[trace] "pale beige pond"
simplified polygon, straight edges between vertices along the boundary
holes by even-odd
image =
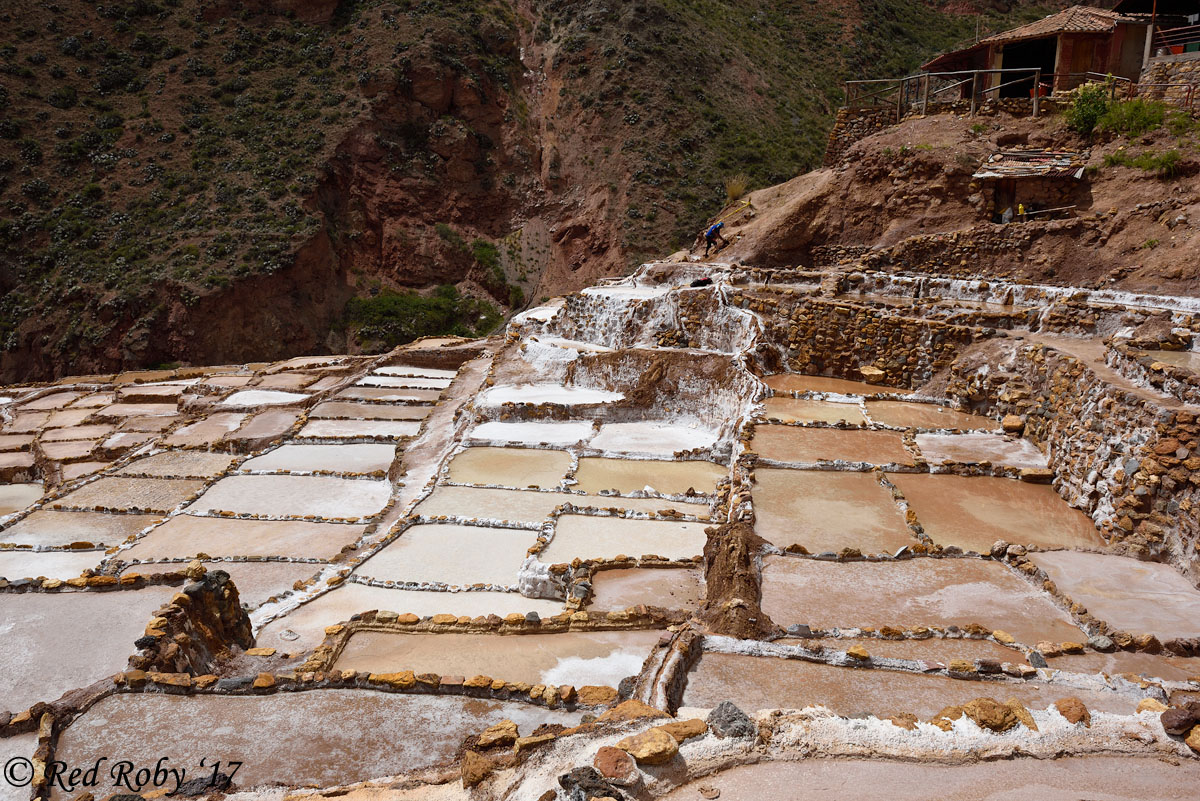
[[[559,518],[554,537],[538,559],[547,563],[570,562],[573,558],[606,560],[621,555],[637,557],[652,554],[672,559],[686,558],[702,554],[706,538],[704,531],[707,524],[702,522],[677,522],[574,515],[565,515]]]
[[[180,427],[164,440],[165,445],[175,447],[192,447],[216,442],[237,429],[248,416],[243,412],[221,412],[209,416],[199,421]]]
[[[579,497],[561,493],[526,491],[509,489],[451,486],[440,486],[415,508],[414,514],[429,516],[441,515],[518,522],[541,522],[548,518],[555,507],[568,501],[576,502]]]
[[[927,534],[936,542],[986,554],[996,540],[1045,547],[1103,546],[1103,541],[1089,517],[1070,506],[1049,485],[1033,484],[1011,479],[987,477],[968,477],[944,474],[890,474],[890,478],[903,493]]]
[[[316,406],[309,415],[310,419],[325,418],[339,419],[384,420],[420,420],[425,418],[433,408],[432,406],[409,405],[396,405],[377,403],[361,403],[337,401],[327,401]]]
[[[307,472],[368,473],[387,470],[397,455],[395,446],[387,444],[352,444],[336,445],[287,443],[261,456],[247,460],[241,466],[240,471]]]
[[[810,392],[821,392],[848,395],[906,394],[909,390],[869,384],[861,382],[822,376],[812,376],[790,373],[784,373],[765,377],[764,381],[771,389],[779,391]]]
[[[650,421],[602,424],[599,431],[589,445],[598,450],[631,453],[642,453],[669,456],[679,451],[710,448],[717,442],[715,433],[704,428]]]
[[[44,490],[42,483],[28,483],[24,484],[0,484],[0,516],[6,515],[23,510],[42,498]]]
[[[77,577],[85,570],[97,567],[105,557],[104,553],[99,551],[69,551],[35,552],[27,550],[0,550],[0,576],[10,580],[22,578],[43,578],[64,580]]]
[[[209,572],[219,570],[227,572],[238,590],[240,604],[252,609],[265,602],[271,597],[289,592],[297,581],[309,579],[327,565],[318,563],[299,563],[272,561],[268,562],[230,562],[205,560]],[[180,571],[187,567],[187,561],[166,563],[144,563],[129,566],[122,571],[122,575],[136,573],[148,575],[156,573]]]
[[[976,430],[997,431],[1001,429],[1000,423],[987,417],[966,413],[935,404],[894,401],[866,401],[867,414],[874,422],[886,425],[909,428]]]
[[[343,546],[354,543],[361,535],[365,526],[357,525],[301,521],[247,520],[197,516],[182,514],[171,518],[151,531],[129,549],[121,552],[120,558],[127,560],[148,560],[197,556],[203,554],[214,557],[237,556],[278,556],[300,558],[330,559],[337,555]]]
[[[840,461],[874,464],[914,465],[913,457],[904,446],[900,432],[847,430],[776,425],[760,425],[755,427],[750,448],[763,457],[781,462],[802,463],[815,463],[819,461]]]
[[[863,553],[893,553],[899,548],[916,543],[905,523],[904,516],[890,494],[872,473],[775,469],[758,467],[755,471],[755,482],[752,493],[756,517],[755,532],[781,549],[794,544],[802,545],[811,553],[857,548]]]
[[[1169,351],[1157,350],[1144,352],[1155,361],[1183,368],[1194,373],[1200,373],[1200,352],[1192,351]]]
[[[370,420],[313,419],[307,422],[299,432],[299,437],[316,438],[347,439],[356,438],[395,439],[414,436],[419,432],[420,422],[416,420]]]
[[[136,534],[162,518],[158,515],[124,514],[39,510],[29,515],[0,533],[0,543],[22,544],[35,546],[60,547],[76,542],[90,542],[96,545],[118,545],[131,535]]]
[[[802,423],[819,422],[835,424],[843,422],[853,425],[865,424],[866,419],[857,403],[837,403],[820,400],[806,399],[795,399],[788,397],[769,397],[763,401],[765,417],[787,423],[798,422]]]
[[[54,508],[96,509],[102,507],[166,513],[195,496],[204,486],[204,481],[187,479],[100,477],[52,503]]]
[[[554,488],[559,486],[571,464],[571,455],[564,451],[511,448],[477,447],[467,449],[456,455],[450,463],[448,477],[450,481],[471,484],[495,484],[521,488],[529,487]]]
[[[940,464],[947,461],[971,464],[984,462],[1016,468],[1048,468],[1047,457],[1031,442],[1024,439],[989,433],[943,434],[923,434],[915,435],[918,448],[927,461],[933,464]]]
[[[681,461],[641,460],[585,457],[579,460],[575,488],[591,494],[613,489],[621,493],[630,493],[649,488],[658,493],[666,495],[682,495],[693,489],[696,493],[709,494],[714,492],[718,481],[729,473],[725,467],[711,462],[691,460]]]
[[[689,568],[667,569],[630,568],[598,571],[592,576],[593,590],[587,609],[595,611],[618,611],[641,605],[673,609],[693,609],[698,607],[704,595],[704,581],[701,571]]]
[[[530,547],[536,544],[537,533],[529,531],[448,524],[424,524],[411,527],[356,569],[356,574],[381,580],[405,582],[440,582],[455,586],[469,586],[473,584],[516,585],[518,571]]]
[[[228,454],[214,453],[196,450],[176,450],[163,452],[134,460],[117,472],[121,475],[142,475],[154,477],[209,478],[219,475],[227,470],[237,457]]]
[[[391,497],[391,483],[385,480],[353,479],[321,476],[261,475],[236,475],[221,479],[191,505],[187,511],[195,513],[226,511],[267,516],[300,518],[309,515],[325,518],[358,518],[371,516],[383,509]]]

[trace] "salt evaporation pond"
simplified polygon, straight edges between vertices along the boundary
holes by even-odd
[[[671,559],[688,558],[702,554],[706,538],[704,533],[705,523],[681,523],[666,521],[640,520],[578,515],[563,515],[558,520],[554,537],[538,558],[548,563],[569,562],[573,559],[611,559],[620,555],[639,556],[652,554]]]
[[[238,556],[245,557],[275,556],[293,558],[311,558],[327,560],[336,556],[344,546],[354,543],[363,533],[365,526],[359,525],[288,520],[250,520],[182,514],[173,517],[144,536],[130,548],[119,553],[121,558],[127,560],[156,560],[196,556],[202,553],[212,557]]]
[[[1047,468],[1047,458],[1029,440],[992,434],[916,434],[916,444],[922,455],[929,463],[940,464],[946,461],[969,464],[986,462],[1020,469],[1029,468]]]
[[[407,365],[395,365],[377,368],[373,371],[375,375],[419,377],[442,379],[453,379],[458,373],[454,370],[418,367]]]
[[[1194,373],[1200,373],[1200,352],[1190,351],[1172,351],[1155,350],[1143,352],[1155,361],[1183,368]]]
[[[936,404],[918,403],[899,401],[866,401],[867,413],[873,422],[890,426],[910,428],[976,430],[998,430],[1002,427],[997,421],[978,415],[965,413]]]
[[[471,439],[534,445],[541,443],[567,445],[578,443],[590,438],[594,432],[592,422],[584,421],[554,422],[502,422],[492,421],[477,425],[471,432]]]
[[[480,396],[479,403],[483,406],[498,406],[505,403],[528,404],[539,405],[544,404],[577,405],[611,403],[624,399],[624,393],[598,389],[564,386],[557,384],[521,384],[512,386],[497,386],[486,391]]]
[[[607,451],[669,455],[679,451],[710,448],[717,442],[715,433],[702,428],[649,421],[604,424],[589,445],[593,448]]]
[[[112,514],[100,512],[82,512],[38,510],[0,532],[0,543],[27,545],[38,547],[59,547],[78,542],[90,542],[96,545],[117,545],[163,518],[157,515],[125,514]]]
[[[420,422],[413,420],[385,420],[365,419],[361,420],[315,419],[306,423],[299,433],[298,437],[307,438],[351,439],[359,438],[398,439],[415,436],[419,432]]]
[[[188,512],[200,513],[225,511],[263,516],[300,518],[309,515],[325,518],[358,518],[370,516],[380,511],[391,497],[391,483],[385,480],[350,479],[321,476],[266,475],[235,475],[220,480],[190,506]]]
[[[27,483],[25,484],[8,484],[0,485],[0,516],[10,514],[24,509],[41,499],[44,491],[41,483]]]
[[[116,473],[120,475],[141,475],[155,477],[188,478],[210,478],[221,474],[227,470],[237,457],[225,454],[194,450],[169,450],[134,460]]]
[[[536,544],[536,532],[521,530],[450,524],[424,524],[411,527],[356,569],[357,574],[378,580],[413,583],[443,583],[453,586],[465,587],[475,584],[516,585],[518,571],[530,547]]]
[[[371,387],[406,388],[431,389],[443,389],[449,386],[453,379],[447,378],[438,378],[388,375],[373,375],[365,377],[356,383],[356,386]]]
[[[558,488],[571,465],[571,455],[564,451],[483,447],[467,448],[455,456],[449,466],[448,477],[450,481],[467,484],[494,484],[521,488],[534,487],[549,489]]]
[[[596,493],[613,490],[626,494],[649,488],[658,493],[666,495],[682,495],[691,490],[701,494],[712,494],[719,480],[728,474],[726,468],[710,462],[697,460],[675,461],[621,459],[595,457],[584,457],[579,460],[575,488],[588,493]]]
[[[89,483],[59,499],[52,504],[55,508],[95,509],[112,508],[167,513],[192,498],[205,486],[202,480],[110,477],[103,477]]]
[[[786,392],[817,392],[850,395],[898,394],[908,394],[909,390],[869,384],[861,382],[822,376],[811,376],[792,373],[784,373],[764,377],[763,380],[771,390]]]
[[[320,563],[272,561],[218,561],[202,560],[210,572],[220,570],[229,574],[239,593],[239,604],[252,609],[267,601],[271,597],[290,591],[296,582],[312,577],[327,565]],[[129,566],[122,571],[121,575],[137,573],[147,575],[156,573],[177,572],[186,569],[188,563],[178,561],[166,563],[144,563]]]
[[[414,509],[414,514],[430,517],[441,515],[492,520],[539,523],[547,518],[556,506],[574,498],[568,494],[504,489],[452,486],[440,486]]]
[[[619,285],[604,285],[584,288],[580,293],[587,296],[633,300],[648,300],[664,296],[674,288],[669,286],[641,286]]]
[[[401,405],[392,405],[377,403],[338,401],[326,401],[316,406],[309,414],[309,419],[331,418],[335,419],[374,420],[422,420],[429,414],[433,407],[429,406]]]
[[[853,425],[866,424],[866,419],[857,403],[840,403],[809,399],[795,399],[788,397],[768,397],[763,402],[765,418],[787,423],[797,422],[801,423],[818,422],[835,424],[842,423]]]
[[[839,461],[876,464],[914,465],[913,457],[904,446],[900,433],[888,431],[845,430],[778,425],[760,425],[755,427],[751,449],[763,457],[774,461],[811,464],[820,461]]]
[[[343,473],[368,473],[387,470],[396,456],[396,450],[393,445],[377,444],[347,444],[343,445],[295,444],[289,443],[258,457],[252,458],[241,465],[240,471],[299,472],[312,472],[319,471]]]
[[[692,609],[698,607],[704,595],[704,581],[701,571],[688,568],[628,568],[597,571],[592,578],[593,590],[588,606],[590,611],[618,611],[641,605],[671,609]]]
[[[221,400],[220,404],[226,406],[253,407],[294,403],[306,400],[311,396],[303,393],[251,389],[235,392]]]
[[[84,570],[97,567],[104,558],[104,553],[96,551],[64,551],[36,552],[28,550],[0,550],[0,576],[10,580],[22,578],[41,578],[63,580],[79,577]]]
[[[1000,663],[1027,664],[1027,659],[1022,651],[1004,646],[991,640],[963,638],[892,639],[862,637],[824,637],[820,638],[786,638],[776,641],[779,645],[798,645],[810,650],[844,652],[858,645],[868,652],[871,658],[885,658],[935,662],[947,667],[953,660],[973,661],[983,659],[995,660]]]

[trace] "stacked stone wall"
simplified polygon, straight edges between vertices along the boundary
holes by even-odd
[[[1139,82],[1140,87],[1139,96],[1161,100],[1176,104],[1182,104],[1195,97],[1200,88],[1200,54],[1188,54],[1184,55],[1160,57],[1151,60],[1143,70]],[[1175,86],[1154,86],[1157,84],[1178,84]]]
[[[897,109],[893,107],[882,108],[878,107],[868,108],[842,108],[838,110],[833,128],[830,132],[823,164],[827,167],[838,164],[844,152],[853,144],[885,128],[897,123]]]

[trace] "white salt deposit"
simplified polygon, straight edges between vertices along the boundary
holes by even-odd
[[[481,404],[487,406],[496,406],[506,403],[510,403],[578,405],[597,403],[609,403],[625,399],[623,393],[597,389],[561,386],[556,384],[518,384],[520,385],[495,387],[484,392],[481,397]]]
[[[611,423],[603,425],[590,446],[602,450],[670,455],[676,451],[712,447],[717,438],[714,432],[702,428],[648,421],[623,423]]]
[[[589,287],[582,290],[581,294],[609,298],[619,298],[637,300],[646,300],[664,296],[672,287],[664,286],[647,287],[639,286],[616,285],[618,286],[603,286]]]
[[[267,390],[242,390],[234,393],[221,401],[221,405],[230,406],[247,407],[265,405],[276,405],[292,403],[304,400],[308,398],[307,394]]]
[[[369,375],[357,382],[357,386],[400,388],[443,389],[449,386],[452,379],[448,378],[384,375]]]
[[[395,365],[379,368],[374,371],[374,375],[419,377],[449,379],[453,379],[457,371],[441,369],[416,367],[405,365]]]
[[[220,480],[192,504],[187,511],[197,513],[221,511],[293,518],[311,515],[326,518],[358,518],[375,514],[387,504],[391,494],[391,483],[385,480],[350,479],[318,476],[266,475],[237,475]]]
[[[584,421],[572,421],[557,423],[531,422],[489,422],[478,425],[472,431],[470,437],[475,440],[529,444],[547,443],[554,444],[570,444],[586,440],[592,435],[592,423]]]
[[[365,437],[395,439],[417,435],[420,427],[420,421],[358,420],[317,419],[309,421],[300,431],[299,436],[310,438],[332,438],[339,439]]]

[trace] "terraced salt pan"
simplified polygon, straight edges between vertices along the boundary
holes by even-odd
[[[13,735],[5,738],[0,738],[0,764],[7,765],[11,762],[15,768],[21,759],[32,760],[38,745],[38,733],[34,731],[29,733]],[[27,787],[15,786],[9,781],[0,781],[0,801],[28,801],[30,794]],[[5,776],[19,777],[23,781],[24,775],[14,772]],[[28,770],[32,771],[31,763]]]
[[[909,394],[909,390],[822,376],[810,376],[792,373],[783,373],[764,377],[763,381],[773,390],[787,392],[821,392],[848,395]]]
[[[670,292],[673,287],[661,285],[657,286],[607,285],[585,287],[580,294],[606,298],[613,298],[633,300],[647,300],[661,297]]]
[[[73,391],[63,391],[40,396],[19,405],[20,410],[51,410],[63,408],[81,396],[84,393]]]
[[[292,390],[305,388],[315,382],[319,376],[298,372],[264,376],[256,386],[256,389],[273,389]]]
[[[333,559],[345,545],[354,543],[361,535],[365,527],[360,525],[297,521],[249,520],[194,516],[183,514],[171,518],[151,531],[129,549],[121,552],[119,557],[127,561],[192,557],[202,554],[214,557],[237,556],[277,556],[297,558]]]
[[[338,392],[334,397],[340,400],[360,400],[384,402],[433,402],[438,400],[441,393],[437,390],[385,388],[381,387],[349,387]]]
[[[703,520],[709,519],[709,503],[691,503],[653,498],[631,498],[616,496],[586,496],[572,495],[569,502],[577,509],[624,510],[641,513],[671,517],[673,512]]]
[[[390,405],[378,403],[361,403],[334,401],[326,401],[317,406],[310,412],[309,419],[318,418],[365,419],[370,420],[422,420],[429,414],[433,407],[429,406],[397,405]]]
[[[451,378],[436,378],[401,376],[379,375],[368,375],[356,382],[356,386],[369,387],[404,388],[431,389],[444,389],[449,386],[452,380]]]
[[[94,439],[104,437],[113,432],[114,426],[109,424],[95,424],[93,425],[84,425],[44,431],[40,438],[42,443],[86,439]]]
[[[513,386],[497,386],[483,392],[478,401],[481,406],[488,407],[500,406],[505,403],[530,404],[536,405],[553,403],[563,405],[578,405],[616,402],[624,399],[624,393],[597,389],[565,386],[557,384],[520,384]]]
[[[97,418],[104,419],[114,419],[145,416],[154,417],[175,416],[178,410],[176,403],[117,403],[102,408],[94,412]],[[68,426],[76,423],[63,423]]]
[[[134,460],[118,471],[118,475],[143,475],[159,477],[209,478],[222,474],[237,458],[228,454],[215,453],[195,450],[175,450],[163,452]]]
[[[37,510],[0,533],[0,543],[22,544],[38,547],[61,547],[76,542],[90,542],[96,545],[116,545],[162,518],[157,515],[123,514]]]
[[[545,488],[557,488],[571,465],[571,455],[564,451],[529,449],[482,447],[467,448],[455,456],[449,466],[448,479],[453,482],[473,484],[495,484],[520,488],[532,487]]]
[[[695,460],[681,461],[640,460],[594,457],[584,457],[579,460],[575,488],[591,494],[611,490],[623,493],[630,493],[649,488],[663,495],[682,495],[692,489],[701,494],[714,493],[717,482],[729,472],[725,468],[711,462]]]
[[[1153,350],[1144,353],[1158,362],[1183,368],[1195,373],[1200,373],[1200,352],[1192,351],[1173,351]],[[25,408],[30,408],[29,404],[25,404]]]
[[[301,413],[299,409],[269,409],[256,414],[228,438],[236,440],[269,440],[280,436],[288,432],[299,418]]]
[[[499,635],[466,634],[432,635],[391,634],[383,632],[361,632],[352,636],[336,662],[334,669],[379,673],[411,670],[418,674],[429,673],[470,677],[482,674],[507,681],[557,685],[565,684],[617,686],[623,678],[636,675],[663,632],[652,631],[572,632],[557,634]]]
[[[249,389],[236,392],[221,400],[220,404],[225,406],[254,407],[268,405],[278,405],[299,402],[309,398],[308,394],[270,390]]]
[[[608,451],[670,455],[676,452],[702,448],[709,448],[716,444],[716,433],[702,428],[648,421],[604,424],[589,445],[595,449]]]
[[[22,578],[42,578],[63,580],[79,577],[84,570],[95,568],[104,558],[104,553],[96,551],[70,551],[36,552],[25,550],[2,550],[0,554],[0,576],[10,580]]]
[[[821,422],[834,424],[843,422],[853,425],[866,424],[866,419],[857,403],[839,403],[820,400],[804,399],[795,399],[788,397],[768,397],[763,402],[765,416],[769,419],[775,419],[785,423],[798,422],[802,423]]]
[[[1138,634],[1151,633],[1162,639],[1200,637],[1200,592],[1183,576],[1167,564],[1141,562],[1121,556],[1063,551],[1031,554],[1031,558],[1041,567],[1064,593],[1087,608],[1092,615],[1104,621],[1114,628]]]
[[[539,523],[547,519],[557,505],[570,501],[575,501],[577,497],[562,493],[538,492],[503,489],[451,486],[439,486],[414,509],[414,514],[429,516],[442,515],[515,522]]]
[[[916,428],[974,430],[985,430],[996,431],[1001,429],[999,422],[983,416],[970,414],[935,404],[918,403],[898,401],[866,401],[867,412],[873,422],[897,427]]]
[[[214,562],[205,560],[209,571],[221,570],[228,573],[238,590],[240,604],[253,610],[271,597],[290,591],[296,582],[313,576],[327,565],[314,563],[268,562]],[[147,575],[156,573],[180,571],[186,568],[187,563],[181,562],[165,563],[148,563],[129,566],[122,571],[122,575],[136,573]]]
[[[316,438],[346,439],[359,438],[398,439],[414,436],[419,432],[421,422],[414,420],[358,420],[318,419],[309,421],[299,432],[299,437]]]
[[[190,499],[203,488],[205,481],[190,479],[100,477],[52,503],[53,508],[88,510],[104,508],[123,509],[163,513],[169,512]]]
[[[552,422],[493,422],[480,423],[470,433],[471,439],[535,445],[539,443],[569,445],[589,439],[593,433],[593,423],[586,421]]]
[[[41,449],[46,458],[53,461],[76,461],[87,458],[92,452],[98,443],[92,440],[72,441],[53,443],[46,443],[42,445]]]
[[[1119,650],[1109,653],[1103,653],[1091,651],[1081,654],[1068,654],[1048,659],[1049,666],[1054,669],[1084,673],[1102,673],[1112,676],[1129,673],[1136,674],[1147,678],[1181,682],[1200,677],[1200,658],[1180,657],[1170,653],[1152,654]]]
[[[969,464],[986,462],[1016,468],[1048,468],[1047,459],[1032,442],[1024,439],[987,433],[977,434],[916,434],[916,440],[918,448],[927,461],[934,464],[950,461]]]
[[[448,524],[424,524],[411,527],[357,568],[355,572],[362,576],[388,581],[420,583],[437,582],[465,588],[476,583],[507,586],[516,584],[518,572],[529,548],[536,544],[537,533],[529,531]]]
[[[704,596],[704,580],[701,571],[688,568],[669,569],[630,568],[598,571],[592,577],[593,591],[587,608],[592,611],[618,611],[640,605],[674,609],[696,609]]]
[[[1083,798],[1110,801],[1188,801],[1200,780],[1200,765],[1189,761],[1166,762],[1146,757],[1098,757],[1018,758],[956,765],[857,759],[812,759],[760,763],[722,771],[676,789],[661,798],[665,801],[694,801],[701,796],[697,788],[703,786],[719,793],[721,801],[758,801],[769,798],[779,801],[796,801],[812,797],[831,798],[850,786],[886,788],[889,801],[930,801],[935,798],[959,801],[996,801],[1036,794],[1039,801],[1078,801]]]
[[[773,657],[760,657],[705,652],[689,675],[681,706],[711,708],[728,699],[745,711],[780,708],[800,709],[820,704],[841,715],[873,714],[879,717],[909,712],[925,719],[952,705],[960,705],[984,695],[1003,702],[1013,697],[1031,709],[1044,709],[1062,697],[1073,696],[1082,700],[1089,710],[1132,715],[1139,699],[1114,693],[1055,686],[1033,681],[995,683],[887,670],[851,668]]]
[[[943,559],[921,558],[891,562],[861,562],[839,563],[780,556],[768,556],[763,559],[762,609],[780,626],[803,623],[822,628],[880,627],[913,628],[920,626],[966,626],[972,623],[1007,632],[1029,646],[1041,641],[1062,642],[1086,642],[1086,636],[1047,595],[1010,572],[1003,564],[977,559]]]
[[[458,372],[454,370],[418,367],[406,365],[393,365],[378,368],[373,371],[375,375],[398,376],[406,376],[445,379],[453,379]]]
[[[1001,663],[1026,664],[1026,657],[1021,651],[1003,646],[990,640],[943,638],[889,640],[880,638],[821,638],[799,639],[786,638],[775,642],[782,644],[794,644],[813,650],[822,649],[844,652],[854,646],[862,646],[873,659],[877,657],[936,662],[946,666],[955,659],[972,661],[983,659],[992,659]]]
[[[704,529],[707,523],[642,520],[573,515],[559,517],[554,537],[538,557],[542,562],[553,563],[568,562],[577,557],[581,559],[612,559],[619,555],[638,556],[653,554],[672,559],[687,558],[702,554],[706,540]]]
[[[813,471],[760,468],[755,469],[755,482],[752,492],[756,520],[755,529],[757,534],[780,548],[795,544],[802,545],[811,553],[839,552],[844,548],[857,548],[862,554],[893,553],[899,548],[916,544],[890,491],[884,488],[873,474],[835,471]]]
[[[62,475],[64,481],[70,481],[99,471],[109,466],[109,462],[88,461],[84,462],[77,462],[63,465],[63,470]]]
[[[0,594],[0,639],[4,644],[0,654],[0,705],[12,711],[23,710],[40,700],[49,701],[59,698],[63,693],[106,678],[126,667],[127,659],[135,650],[133,643],[143,632],[154,611],[179,591],[174,587],[150,587],[134,591],[125,590],[108,592]]]
[[[181,427],[164,440],[164,445],[176,447],[184,447],[202,445],[216,442],[237,429],[245,419],[247,415],[241,412],[224,412],[210,415],[204,419]]]
[[[783,462],[802,463],[815,463],[819,461],[842,461],[875,464],[915,465],[913,457],[904,446],[899,432],[846,430],[775,425],[755,426],[751,449],[765,458]]]
[[[396,450],[393,445],[381,444],[356,444],[334,445],[287,443],[263,455],[251,459],[242,464],[240,471],[305,472],[324,471],[346,473],[368,473],[387,470],[395,458]]]
[[[577,726],[581,714],[526,704],[459,697],[382,693],[364,690],[317,690],[256,697],[206,695],[186,696],[135,694],[112,696],[100,701],[59,736],[55,757],[71,765],[93,765],[97,759],[116,753],[138,765],[154,765],[162,755],[163,741],[172,743],[172,765],[193,766],[220,757],[245,761],[235,780],[239,790],[280,786],[333,786],[406,773],[451,761],[463,739],[505,719],[515,721],[523,735],[542,723]],[[288,748],[280,748],[280,733],[286,733]],[[59,789],[52,799],[73,798]]]
[[[959,476],[944,474],[893,474],[888,477],[903,493],[927,534],[936,542],[986,554],[997,540],[1043,547],[1103,546],[1103,541],[1089,517],[1069,506],[1049,485],[1033,484],[1005,478]]]
[[[237,475],[221,479],[191,505],[187,511],[195,513],[226,511],[264,516],[297,518],[309,515],[326,518],[357,518],[368,517],[380,511],[387,503],[391,494],[390,482],[383,480],[351,479],[322,476],[260,475]]]
[[[390,589],[353,583],[347,583],[321,595],[264,626],[257,636],[258,644],[293,651],[313,649],[323,641],[326,627],[346,621],[354,614],[374,609],[395,611],[401,614],[410,613],[423,617],[442,613],[473,617],[492,614],[502,616],[535,612],[546,618],[563,612],[562,602],[529,598],[514,592],[476,591],[464,592],[446,592]],[[299,636],[290,638],[289,631]]]

